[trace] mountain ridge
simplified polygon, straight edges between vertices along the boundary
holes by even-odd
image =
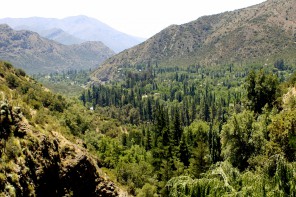
[[[82,15],[75,16],[67,17],[62,19],[48,18],[37,17],[23,18],[8,18],[0,19],[0,23],[5,23],[9,25],[13,28],[18,30],[22,30],[22,29],[34,31],[40,34],[45,36],[43,32],[57,28],[62,30],[71,36],[77,38],[79,42],[73,42],[69,44],[78,44],[81,42],[79,40],[86,41],[100,41],[116,52],[118,52],[136,45],[143,41],[144,39],[129,35],[121,32],[98,20],[94,18],[89,17]]]
[[[72,69],[92,69],[96,67],[106,59],[114,54],[113,51],[100,42],[91,41],[83,43],[79,45],[64,45],[41,37],[35,32],[23,30],[17,31],[14,30],[7,25],[0,25],[0,59],[11,62],[18,68],[22,68],[27,72],[31,74],[42,73],[47,73]]]
[[[262,61],[274,55],[280,55],[290,51],[296,51],[295,45],[296,37],[295,33],[296,27],[296,2],[290,0],[286,1],[278,0],[269,0],[260,4],[237,10],[208,16],[203,16],[194,21],[181,25],[171,25],[146,41],[130,49],[124,51],[119,54],[112,57],[104,62],[102,66],[93,74],[93,81],[108,81],[118,78],[117,69],[119,68],[132,66],[138,64],[177,65],[181,66],[198,64],[207,65],[248,62],[251,61]]]
[[[71,35],[61,29],[57,28],[54,28],[52,29],[41,31],[39,33],[41,36],[51,40],[56,41],[60,43],[65,45],[80,44],[87,41],[82,40]]]

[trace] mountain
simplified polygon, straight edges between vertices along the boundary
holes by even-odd
[[[11,62],[17,67],[22,68],[27,72],[31,74],[38,73],[46,73],[71,69],[92,69],[96,67],[105,60],[115,53],[107,47],[101,42],[90,41],[77,45],[63,45],[58,43],[41,37],[36,33],[29,31],[22,30],[20,31],[16,31],[6,25],[0,25],[0,59]]]
[[[52,29],[40,31],[38,32],[41,36],[51,40],[53,40],[65,45],[78,44],[82,44],[80,43],[86,42],[82,40],[71,35],[67,33],[61,29],[55,28]]]
[[[138,64],[171,65],[175,66],[194,65],[200,64],[205,65],[210,65],[232,63],[245,63],[255,61],[264,61],[268,59],[285,56],[293,59],[296,51],[296,22],[296,1],[292,0],[269,0],[265,2],[246,8],[214,15],[201,17],[194,21],[181,25],[173,25],[163,30],[146,41],[130,49],[126,50],[107,60],[93,75],[93,79],[99,81],[106,81],[114,79],[118,79],[120,73],[117,69],[125,67],[130,67]]]
[[[43,37],[47,38],[48,39],[53,40],[65,45],[80,44],[86,41],[81,39],[80,39],[66,32],[60,28],[57,28],[58,25],[55,24],[54,19],[49,19],[34,17],[30,18],[8,18],[0,19],[0,24],[7,24],[11,27],[16,30],[27,30],[31,31],[36,32]],[[49,24],[54,24],[55,25],[51,25]]]
[[[102,171],[99,167],[100,161],[86,150],[86,146],[83,141],[79,138],[69,134],[73,129],[66,132],[67,127],[62,122],[70,105],[66,99],[61,96],[55,95],[45,89],[39,84],[19,69],[14,69],[10,63],[0,62],[0,156],[1,160],[0,171],[0,196],[7,196],[104,196],[108,197],[119,196],[121,191]]]
[[[20,30],[29,30],[34,31],[42,35],[44,31],[52,31],[52,29],[60,29],[79,40],[72,40],[71,44],[79,44],[80,40],[87,41],[100,41],[116,52],[118,52],[136,45],[145,40],[143,39],[128,35],[116,30],[109,26],[103,23],[98,20],[84,16],[75,16],[62,19],[44,18],[39,17],[25,18],[8,18],[0,19],[0,23],[4,23],[10,25],[12,28]],[[61,41],[58,39],[53,39],[56,41]]]

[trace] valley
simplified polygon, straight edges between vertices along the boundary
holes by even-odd
[[[116,54],[102,43],[89,42],[72,45],[63,45],[46,39],[31,31],[16,31],[5,25],[0,26],[0,54],[7,54],[0,63],[0,164],[0,196],[135,196],[139,197],[218,196],[296,196],[296,96],[295,92],[296,80],[295,37],[296,3],[292,0],[268,0],[260,4],[237,10],[203,17],[182,25],[172,25],[142,43]],[[76,61],[70,66],[60,67],[63,63],[48,64],[57,57],[52,55],[57,55],[64,61]],[[25,67],[18,66],[20,61],[26,61],[23,55],[16,56],[17,52],[31,56]],[[45,51],[43,57],[35,50],[52,48],[54,54]],[[48,65],[43,68],[36,58]],[[62,49],[71,51],[63,53]],[[64,36],[69,36],[58,30]]]

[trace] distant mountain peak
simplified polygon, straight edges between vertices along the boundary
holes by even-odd
[[[82,41],[101,41],[115,52],[119,52],[138,44],[145,40],[132,36],[128,35],[119,31],[96,19],[83,15],[77,16],[72,16],[61,19],[47,18],[36,17],[26,18],[8,18],[0,19],[0,23],[5,23],[9,25],[15,29],[22,29],[34,31],[41,35],[47,37],[43,33],[47,31],[51,31],[53,29],[61,29],[64,31],[63,35],[64,39],[56,39],[49,37],[48,38],[60,42],[64,44],[78,44]],[[69,41],[64,42],[62,41],[66,39]],[[67,36],[64,34],[68,34]]]

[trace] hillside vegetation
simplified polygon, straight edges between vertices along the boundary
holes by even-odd
[[[1,163],[0,168],[0,196],[7,196],[111,196],[117,196],[122,192],[113,182],[109,181],[105,173],[98,167],[100,161],[87,151],[85,143],[79,137],[95,124],[88,123],[88,118],[92,117],[76,102],[67,100],[61,96],[53,94],[29,77],[20,69],[14,69],[11,64],[4,62],[0,62],[0,159]]]
[[[219,14],[201,17],[194,21],[181,25],[173,25],[165,29],[141,44],[136,46],[110,58],[93,74],[93,80],[101,82],[123,79],[119,69],[128,68],[133,68],[140,64],[146,64],[162,66],[179,66],[179,67],[191,65],[217,65],[235,63],[250,63],[255,62],[268,63],[272,63],[277,59],[285,57],[286,61],[296,62],[294,55],[296,50],[295,39],[296,2],[293,0],[267,0],[267,1],[257,5],[242,9]]]

